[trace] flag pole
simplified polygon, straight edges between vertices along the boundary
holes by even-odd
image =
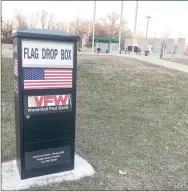
[[[121,36],[122,24],[123,10],[123,0],[121,2],[121,7],[120,18],[120,22],[119,35],[119,53],[120,55],[121,45]]]
[[[135,17],[134,30],[132,41],[133,41],[132,44],[132,55],[134,52],[134,40],[136,33],[137,17],[138,9],[138,0],[136,2],[136,6]]]
[[[96,1],[94,1],[94,6],[93,19],[93,30],[92,43],[92,53],[94,53],[94,42],[95,28],[95,22],[96,8]]]

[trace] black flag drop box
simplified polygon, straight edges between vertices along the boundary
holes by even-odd
[[[66,171],[74,169],[75,141],[75,127],[76,105],[76,85],[77,63],[77,42],[80,38],[71,34],[58,31],[34,29],[29,29],[27,30],[19,31],[13,34],[13,64],[14,68],[15,112],[16,138],[16,154],[17,164],[21,179],[23,179],[59,172]]]

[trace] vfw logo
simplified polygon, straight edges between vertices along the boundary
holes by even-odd
[[[39,107],[52,106],[56,106],[69,105],[71,101],[70,100],[70,95],[49,95],[47,96],[29,96],[28,99],[28,107]]]

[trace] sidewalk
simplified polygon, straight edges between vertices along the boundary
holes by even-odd
[[[175,62],[171,62],[166,60],[160,59],[159,60],[159,56],[151,56],[137,55],[133,55],[129,54],[131,55],[125,55],[125,56],[130,58],[134,58],[141,61],[149,62],[149,63],[161,66],[172,69],[178,70],[183,72],[187,72],[188,74],[188,66]]]

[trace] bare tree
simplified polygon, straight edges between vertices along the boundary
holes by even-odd
[[[99,23],[100,23],[102,27],[103,27],[107,34],[107,36],[113,37],[117,37],[119,33],[119,31],[118,31],[120,26],[119,25],[118,23],[117,25],[118,18],[119,20],[119,16],[116,12],[112,12],[112,13],[108,15],[104,18],[101,18]]]
[[[91,31],[92,26],[91,21],[86,20],[82,20],[77,17],[76,20],[70,23],[70,27],[71,33],[75,34],[76,35],[80,36],[80,39],[79,46],[81,46],[82,39],[87,33],[87,35],[91,35],[92,29]]]
[[[40,24],[42,29],[51,29],[58,30],[57,23],[55,21],[54,17],[52,13],[50,14],[45,10],[43,9],[41,12],[37,13],[38,19],[39,17]]]
[[[109,31],[109,36],[113,37],[117,36],[119,32],[119,27],[121,27],[117,25],[117,22],[119,18],[119,15],[115,12],[113,12],[109,15],[107,15],[107,20],[108,18],[109,23],[108,27],[107,27]]]
[[[23,30],[28,28],[28,25],[24,16],[19,13],[17,13],[15,17],[15,19],[17,27],[16,26],[17,30]]]
[[[71,25],[73,29],[74,34],[76,35],[80,35],[80,33],[82,29],[81,30],[80,26],[81,21],[77,16],[76,21],[72,22]]]
[[[103,37],[108,36],[108,31],[106,29],[101,23],[97,22],[95,25],[95,35],[98,36],[102,36]]]
[[[2,43],[7,43],[5,44],[9,43],[7,44],[12,44],[12,40],[11,35],[13,31],[14,27],[14,22],[15,21],[11,20],[4,21],[1,16],[1,33]]]
[[[119,36],[119,30],[120,26],[118,22],[119,16],[116,12],[113,12],[105,18],[101,18],[100,20],[101,24],[101,28],[100,31],[102,32],[103,36],[115,37],[118,38]],[[124,18],[123,18],[121,26],[122,30],[121,31],[121,48],[123,48],[125,43],[125,39],[128,38],[130,38],[132,36],[132,32],[128,29],[128,24],[126,19]]]
[[[121,36],[121,49],[125,48],[125,40],[128,39],[132,38],[132,31],[129,29],[125,29],[127,30],[124,30]]]
[[[47,24],[47,20],[48,16],[49,15],[47,11],[43,9],[41,12],[37,13],[38,16],[41,24],[42,29],[46,29],[45,28]]]
[[[107,17],[109,20],[111,25],[116,25],[117,19],[118,21],[119,15],[115,12],[110,13],[112,14],[107,15]]]
[[[129,39],[132,35],[132,33],[128,28],[128,23],[126,19],[124,18],[123,17],[121,28],[121,48],[122,50],[125,46],[125,39]],[[119,32],[119,29],[120,25],[115,26],[117,27],[117,32]],[[114,37],[118,38],[119,37],[119,33],[116,33],[118,34]]]
[[[14,21],[13,20],[7,21],[3,21],[3,19],[1,20],[2,30],[2,36],[6,38],[12,37],[11,36],[12,32],[14,28]]]
[[[170,29],[169,31],[165,31],[162,33],[161,34],[161,35],[163,39],[161,47],[160,59],[162,59],[162,57],[164,54],[166,50],[167,40],[170,34]]]
[[[33,13],[31,17],[30,27],[35,28],[37,24],[37,21],[38,17],[37,13]]]
[[[75,35],[80,35],[80,36],[84,34],[89,33],[91,30],[91,26],[92,28],[91,22],[87,20],[82,20],[77,17],[76,20],[70,23],[70,27],[72,31],[72,33],[77,34]]]
[[[64,31],[68,31],[68,27],[66,23],[62,22],[56,22],[58,23],[54,23],[52,27],[53,30],[59,30]]]
[[[164,31],[165,32],[161,33],[162,38],[164,39],[168,39],[168,38],[170,34],[170,30],[166,31],[168,30]]]
[[[54,18],[52,13],[51,13],[49,18],[47,22],[47,29],[53,29],[54,27],[55,24],[56,26]]]

